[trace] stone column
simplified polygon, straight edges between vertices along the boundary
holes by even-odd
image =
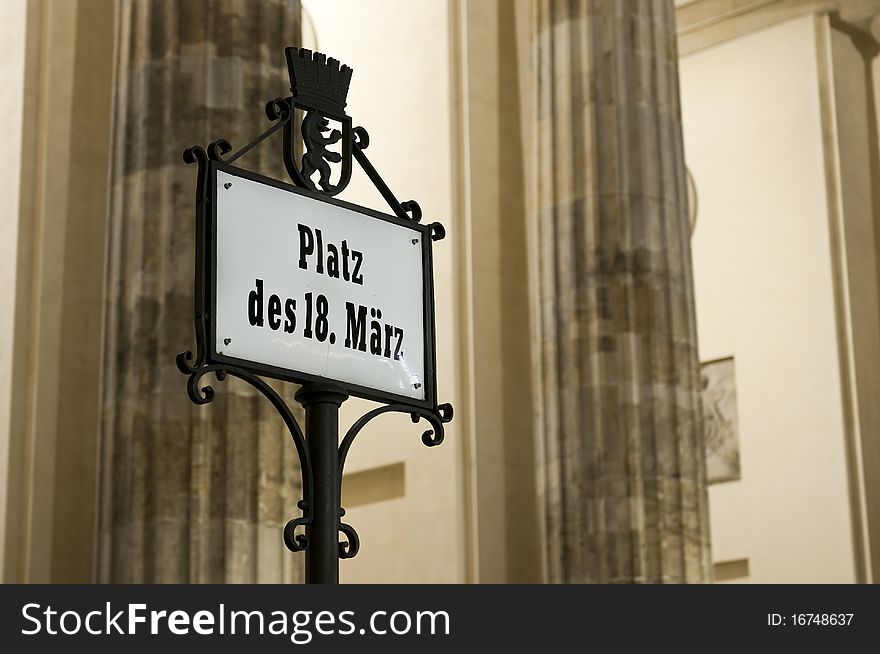
[[[296,453],[281,420],[267,401],[233,379],[215,385],[218,399],[203,408],[194,407],[185,394],[185,377],[175,369],[175,354],[194,346],[192,314],[195,167],[182,164],[183,149],[223,137],[239,148],[268,126],[263,110],[266,101],[290,92],[283,47],[300,43],[300,8],[298,0],[119,0],[107,277],[102,410],[102,439],[98,579],[107,582],[289,582],[301,579],[302,555],[286,552],[280,528],[297,512],[296,502],[301,496]],[[279,143],[273,138],[236,163],[280,179],[283,175]],[[290,401],[294,389],[284,389]]]
[[[537,71],[536,302],[540,391],[538,418],[540,438],[539,493],[544,514],[546,575],[550,582],[702,582],[711,579],[706,486],[686,188],[680,113],[673,0],[542,0],[536,9]]]

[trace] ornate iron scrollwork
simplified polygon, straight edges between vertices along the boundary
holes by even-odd
[[[283,531],[284,542],[290,551],[304,551],[308,545],[307,537],[303,534],[295,534],[297,527],[304,527],[312,522],[310,510],[314,487],[310,459],[303,432],[290,409],[278,393],[264,380],[246,371],[224,364],[211,364],[192,369],[183,353],[177,357],[178,370],[189,375],[187,386],[188,395],[192,402],[198,405],[210,403],[215,397],[214,389],[211,385],[200,386],[202,378],[209,373],[214,373],[218,382],[224,381],[227,375],[238,378],[250,385],[262,394],[272,405],[282,418],[293,440],[300,462],[303,497],[297,505],[303,512],[303,516],[289,521]]]
[[[444,424],[450,422],[453,417],[453,409],[452,404],[440,404],[434,412],[402,404],[392,404],[379,407],[370,411],[350,426],[339,447],[338,464],[339,491],[338,496],[342,498],[342,489],[344,466],[349,451],[356,437],[369,422],[381,415],[392,412],[408,414],[416,425],[423,418],[434,428],[424,431],[422,435],[422,442],[429,447],[440,445],[444,439]],[[355,556],[359,548],[359,540],[356,530],[350,525],[340,522],[340,531],[346,536],[347,541],[340,541],[340,558],[351,558]],[[344,515],[345,511],[341,508],[340,515]]]
[[[339,531],[346,537],[346,541],[340,541],[339,546],[339,558],[344,559],[352,558],[357,555],[359,548],[359,537],[355,529],[350,525],[340,521],[339,526]],[[339,511],[340,518],[345,515],[345,510],[341,507]]]

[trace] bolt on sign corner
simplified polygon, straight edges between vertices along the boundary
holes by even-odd
[[[219,162],[211,163],[211,206],[208,250],[211,263],[208,269],[212,308],[208,317],[210,358],[271,377],[294,382],[333,381],[343,385],[350,394],[382,402],[401,401],[423,407],[435,407],[432,263],[430,227],[328,197],[317,197],[298,188]]]

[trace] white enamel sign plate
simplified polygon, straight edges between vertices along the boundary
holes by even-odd
[[[424,229],[374,212],[370,214],[242,176],[242,170],[213,168],[215,174],[213,344],[217,360],[232,359],[273,369],[278,377],[306,381],[321,379],[368,390],[357,395],[370,396],[369,390],[417,401],[427,401],[426,357],[425,264],[428,246]]]

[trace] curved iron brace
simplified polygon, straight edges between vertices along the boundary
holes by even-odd
[[[422,442],[429,447],[434,447],[442,443],[444,439],[444,424],[450,422],[453,417],[453,408],[451,404],[445,403],[439,405],[435,411],[419,408],[404,404],[392,404],[378,407],[368,412],[351,425],[339,446],[338,455],[338,495],[341,502],[344,465],[349,451],[356,437],[365,426],[375,418],[386,413],[392,412],[409,414],[413,423],[418,423],[420,419],[425,419],[433,428],[422,432]],[[347,540],[339,542],[339,555],[341,559],[353,558],[359,550],[359,539],[356,531],[352,526],[340,521],[339,529]],[[345,515],[345,510],[340,507],[340,518]]]
[[[249,384],[267,398],[281,416],[290,433],[298,454],[300,462],[303,497],[297,505],[303,512],[303,516],[289,521],[283,529],[284,542],[290,551],[302,551],[308,548],[308,538],[303,534],[295,534],[297,527],[304,527],[312,523],[311,505],[313,494],[313,483],[311,463],[303,432],[290,409],[278,393],[264,380],[244,370],[225,364],[209,364],[191,372],[183,353],[177,357],[179,371],[190,375],[187,384],[187,392],[191,400],[198,405],[210,403],[215,397],[214,389],[211,385],[199,386],[204,376],[213,372],[218,381],[223,381],[228,374]]]
[[[263,132],[253,140],[228,157],[224,156],[231,151],[232,147],[229,141],[225,139],[219,139],[208,146],[207,155],[212,160],[231,164],[244,155],[274,133],[290,122],[293,114],[289,104],[284,98],[277,98],[267,103],[265,110],[266,116],[275,123]]]
[[[414,200],[405,201],[401,203],[396,197],[381,177],[364,152],[369,146],[370,141],[368,132],[363,126],[357,126],[352,129],[352,152],[354,157],[398,218],[420,222],[423,215],[420,205]],[[445,230],[440,222],[430,223],[432,241],[440,240],[445,237]]]

